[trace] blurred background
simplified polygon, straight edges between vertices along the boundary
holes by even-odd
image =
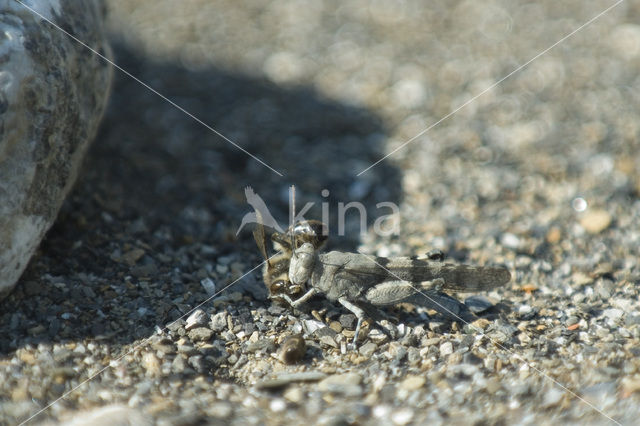
[[[283,174],[282,178],[128,79],[119,75],[101,143],[121,152],[133,165],[156,164],[162,177],[154,183],[153,192],[173,192],[169,200],[187,196],[192,201],[170,204],[235,218],[243,201],[243,185],[250,184],[285,218],[288,184],[298,185],[300,206],[307,201],[323,202],[329,202],[334,215],[337,202],[364,201],[372,224],[379,201],[402,203],[403,237],[416,235],[425,245],[425,238],[461,233],[455,239],[470,237],[478,221],[487,221],[499,231],[531,229],[535,210],[539,227],[576,217],[571,201],[582,197],[590,208],[605,208],[613,198],[624,204],[638,196],[638,68],[640,48],[637,2],[626,2],[614,8],[365,173],[358,174],[609,7],[613,2],[489,2],[412,2],[408,1],[302,2],[294,1],[270,2],[146,2],[109,0],[109,27],[116,42],[115,61]],[[325,188],[331,190],[328,200],[319,194]]]

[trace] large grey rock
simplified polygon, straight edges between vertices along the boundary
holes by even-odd
[[[75,179],[86,149],[94,136],[107,101],[111,78],[111,67],[106,62],[36,14],[13,0],[0,0],[0,299],[12,289],[44,235],[52,224],[63,201]],[[24,3],[55,24],[104,55],[110,54],[103,30],[103,6],[97,1],[56,0],[31,0]]]

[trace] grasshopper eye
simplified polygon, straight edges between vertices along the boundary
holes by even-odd
[[[286,288],[285,283],[283,280],[279,280],[271,284],[271,285],[269,289],[271,294],[273,294],[282,293],[285,288]]]

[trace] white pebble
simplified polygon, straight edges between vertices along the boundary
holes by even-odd
[[[624,311],[614,308],[609,308],[611,309],[606,309],[603,311],[603,315],[607,318],[612,321],[616,321],[620,319],[623,315]]]
[[[277,399],[272,400],[269,405],[271,411],[276,412],[281,412],[285,410],[286,408],[286,404],[285,400],[281,398],[277,398]]]
[[[512,249],[516,249],[519,247],[520,243],[520,239],[515,235],[511,233],[505,233],[501,238],[501,244],[506,247]]]
[[[543,400],[542,407],[551,407],[557,405],[561,400],[564,394],[562,390],[555,388],[551,388],[545,395]]]
[[[197,309],[187,318],[185,326],[185,330],[190,330],[195,327],[205,325],[209,319],[202,309]]]
[[[518,309],[519,316],[520,315],[526,315],[532,312],[532,307],[528,305],[521,305]]]
[[[410,408],[406,408],[397,411],[392,414],[391,419],[394,424],[399,425],[405,425],[409,423],[413,418],[414,414],[413,410],[409,409]]]
[[[373,408],[372,413],[374,417],[379,418],[388,418],[390,410],[390,407],[386,405],[378,405]]]
[[[443,356],[450,355],[452,352],[453,354],[453,346],[451,342],[444,342],[440,347],[440,355]]]

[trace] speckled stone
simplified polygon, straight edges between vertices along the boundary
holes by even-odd
[[[109,64],[51,25],[45,24],[43,19],[17,2],[2,2],[0,9],[3,17],[0,26],[0,55],[4,59],[0,73],[0,159],[0,299],[11,290],[22,273],[40,241],[55,219],[61,205],[74,182],[85,151],[95,134],[108,98],[111,78],[111,68]],[[34,0],[28,4],[42,16],[73,33],[76,37],[109,57],[110,51],[102,28],[103,10],[98,1],[77,2],[68,0],[53,2]]]

